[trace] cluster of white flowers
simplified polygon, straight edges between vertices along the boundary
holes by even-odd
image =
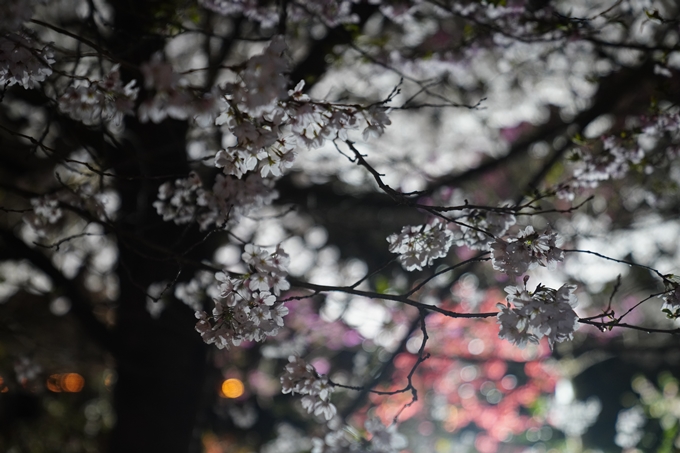
[[[27,89],[35,88],[52,73],[51,65],[55,62],[53,55],[47,47],[40,49],[33,47],[33,39],[24,33],[12,33],[0,34],[0,86],[10,86],[18,84]]]
[[[56,224],[63,216],[63,212],[59,205],[60,201],[58,197],[54,195],[49,195],[30,199],[33,211],[28,213],[23,216],[23,220],[40,236],[46,236],[50,230],[52,226]]]
[[[496,211],[482,211],[475,209],[468,213],[464,218],[460,219],[462,236],[457,239],[457,245],[462,246],[466,246],[472,249],[481,250],[489,250],[495,237],[500,237],[504,235],[510,227],[516,223],[516,219],[514,215],[508,212]]]
[[[282,176],[284,171],[292,166],[295,155],[294,150],[296,143],[295,137],[279,137],[276,132],[268,129],[258,128],[251,122],[244,121],[239,124],[235,124],[230,129],[239,139],[237,145],[218,152],[215,159],[215,164],[218,168],[222,168],[225,174],[234,176],[239,179],[248,172],[257,169],[263,179],[269,175],[276,177]]]
[[[278,100],[285,98],[288,80],[286,74],[289,69],[288,61],[285,57],[286,44],[282,35],[276,35],[261,54],[253,56],[245,63],[244,68],[239,74],[241,80],[237,83],[227,84],[225,90],[239,111],[244,111],[255,117],[271,111],[276,107]]]
[[[378,453],[396,453],[407,447],[407,441],[406,437],[397,432],[396,425],[385,426],[379,418],[375,417],[369,417],[364,424],[364,428],[371,437],[367,440],[362,438],[351,427],[342,427],[330,430],[323,438],[312,438],[313,448],[311,453],[339,453],[362,452],[368,451]]]
[[[178,119],[187,119],[189,114],[188,109],[192,99],[187,87],[187,82],[176,73],[169,62],[163,61],[162,53],[155,53],[149,62],[142,64],[141,68],[144,78],[144,85],[147,90],[155,90],[155,95],[141,104],[138,113],[140,121],[144,122],[151,121],[157,123],[161,122],[167,117]]]
[[[379,106],[373,106],[368,109],[362,111],[367,127],[363,129],[362,135],[364,140],[368,140],[371,138],[377,138],[383,134],[387,125],[391,125],[391,121],[387,115],[387,110]]]
[[[680,318],[680,276],[672,275],[666,275],[666,280],[664,281],[665,291],[660,296],[664,302],[662,305],[661,310],[670,319],[675,319]]]
[[[492,25],[499,30],[514,30],[515,36],[523,36],[535,39],[539,38],[555,40],[565,35],[563,30],[555,28],[539,26],[541,22],[551,17],[552,9],[542,7],[537,9],[529,8],[523,4],[510,5],[481,2],[457,2],[452,4],[452,10],[455,15],[466,18],[475,23]],[[512,42],[504,33],[495,33],[491,42],[498,44]],[[441,14],[452,14],[442,10]]]
[[[289,361],[281,378],[282,390],[284,394],[291,393],[304,395],[302,399],[302,405],[308,412],[317,415],[323,415],[326,420],[330,420],[336,415],[337,411],[336,407],[331,403],[330,398],[335,389],[329,382],[327,377],[319,375],[313,366],[307,363],[299,357],[294,356],[290,356]]]
[[[180,282],[175,285],[174,294],[176,298],[184,303],[195,311],[200,311],[202,308],[202,303],[205,297],[213,298],[218,297],[219,291],[216,285],[214,284],[215,280],[213,274],[207,271],[198,271],[192,279],[188,282]]]
[[[119,65],[115,65],[105,79],[86,85],[70,86],[58,100],[60,110],[66,113],[72,118],[87,125],[92,125],[104,121],[111,121],[120,122],[124,114],[132,115],[135,101],[139,90],[135,85],[136,81],[132,80],[124,87],[120,78]]]
[[[203,188],[201,181],[196,173],[191,172],[188,178],[162,184],[159,188],[158,200],[152,204],[165,221],[171,220],[178,224],[185,224],[194,220],[199,223],[201,230],[205,230],[212,225],[223,227],[228,221],[236,219],[270,203],[278,197],[278,193],[274,188],[274,181],[268,178],[263,178],[258,174],[250,174],[247,178],[239,179],[222,175],[217,175],[212,191]]]
[[[160,186],[158,201],[153,204],[165,220],[172,220],[177,223],[186,223],[195,218],[204,230],[211,225],[223,226],[226,222],[272,202],[279,194],[273,189],[274,181],[292,166],[299,144],[311,148],[322,146],[327,139],[348,139],[347,132],[364,126],[364,137],[380,135],[390,123],[385,108],[375,105],[365,110],[354,106],[312,102],[303,92],[304,81],[286,93],[288,64],[285,55],[286,45],[282,37],[276,36],[262,53],[251,58],[240,66],[240,81],[225,85],[223,104],[229,106],[224,110],[214,106],[207,108],[211,119],[216,109],[222,111],[213,122],[235,137],[235,144],[216,153],[214,165],[223,170],[224,175],[218,175],[211,191],[203,189],[195,176]],[[140,119],[158,121],[168,116],[184,119],[193,108],[188,104],[190,95],[185,82],[174,73],[169,63],[162,62],[160,56],[156,56],[142,68],[145,75],[145,87],[156,90],[155,97],[140,107]]]
[[[382,134],[390,121],[384,108],[376,106],[363,110],[346,106],[312,102],[308,96],[302,93],[305,81],[301,81],[294,89],[288,92],[289,101],[276,103],[283,96],[277,84],[271,85],[269,91],[259,86],[252,95],[236,86],[235,90],[242,98],[250,101],[251,106],[243,105],[236,109],[231,109],[219,116],[215,122],[219,125],[226,125],[231,133],[236,137],[236,144],[228,149],[220,150],[216,156],[215,165],[223,170],[225,174],[241,177],[250,171],[259,171],[264,178],[270,175],[274,177],[281,176],[292,164],[295,157],[295,149],[299,144],[309,148],[317,148],[323,145],[325,141],[338,138],[348,140],[348,131],[358,129],[364,125],[363,134],[365,139]],[[268,80],[277,80],[277,74],[270,72]],[[255,74],[253,80],[263,79],[262,74]],[[248,110],[250,115],[245,114],[242,110]],[[265,92],[270,95],[257,94]]]
[[[289,9],[286,19],[295,23],[314,19],[323,23],[329,27],[334,27],[341,24],[354,23],[358,22],[358,17],[351,12],[351,6],[358,0],[304,0],[289,4]],[[233,16],[242,15],[251,20],[258,23],[264,28],[272,28],[278,23],[280,15],[275,3],[268,4],[254,0],[200,0],[199,3],[206,8],[226,16]],[[375,4],[377,0],[370,0]]]
[[[524,230],[519,232],[516,237],[506,240],[499,238],[492,245],[492,263],[494,268],[511,276],[520,276],[530,269],[540,265],[546,267],[552,266],[557,262],[563,260],[564,254],[562,250],[557,247],[557,233],[553,232],[537,233],[532,226],[527,226]]]
[[[652,116],[646,116],[641,118],[643,125],[642,133],[646,136],[659,138],[665,135],[670,135],[673,139],[678,139],[678,127],[680,124],[680,111],[676,108],[665,110],[662,112]]]
[[[453,243],[454,237],[453,233],[447,229],[447,224],[439,219],[436,219],[433,223],[419,226],[407,226],[403,228],[399,234],[392,234],[387,239],[390,245],[389,251],[399,255],[398,259],[404,269],[408,271],[421,270],[425,267],[431,265],[435,259],[446,256],[450,248]]]
[[[318,438],[316,437],[311,439],[313,447],[310,453],[345,453],[365,451],[361,449],[361,443],[358,437],[352,433],[347,429],[339,429],[337,430],[331,430],[322,438]]]
[[[544,336],[548,338],[550,345],[572,339],[574,331],[579,328],[578,317],[574,310],[578,302],[574,293],[576,286],[566,284],[556,290],[539,285],[533,293],[529,292],[525,287],[509,286],[505,288],[507,295],[507,304],[497,304],[500,311],[497,316],[500,327],[499,337],[507,340],[523,348],[529,342],[537,343]]]
[[[371,451],[379,453],[395,453],[407,447],[407,440],[405,436],[397,432],[396,424],[392,424],[389,426],[385,426],[380,419],[376,417],[366,419],[365,428],[372,436],[370,440],[371,444]]]
[[[326,140],[338,138],[346,140],[348,131],[359,128],[363,123],[367,126],[363,129],[364,138],[381,134],[390,122],[384,109],[373,107],[363,111],[343,106],[323,105],[311,102],[307,96],[301,93],[305,82],[300,82],[294,90],[288,91],[293,101],[269,111],[263,118],[250,117],[234,110],[227,111],[216,120],[218,125],[226,124],[231,132],[237,139],[236,145],[224,150],[220,150],[216,156],[215,165],[223,170],[225,174],[240,177],[250,171],[259,171],[264,178],[270,175],[274,177],[281,176],[287,168],[292,166],[295,155],[295,149],[299,144],[313,149],[322,146]]]
[[[573,200],[577,192],[583,189],[595,188],[603,181],[620,179],[624,177],[632,167],[641,165],[646,155],[645,151],[639,145],[629,146],[624,145],[618,137],[609,136],[602,139],[604,149],[601,154],[595,155],[582,152],[573,173],[572,179],[566,183],[559,186],[556,194],[559,198]],[[645,171],[651,173],[652,167],[646,164]]]
[[[226,273],[219,272],[214,276],[219,282],[219,295],[213,299],[215,306],[210,317],[205,311],[195,311],[198,322],[195,327],[207,344],[215,344],[220,349],[233,345],[238,346],[243,341],[262,341],[268,336],[276,335],[279,328],[283,326],[283,317],[288,314],[288,309],[275,297],[291,287],[286,279],[289,257],[279,246],[273,254],[249,243],[241,257],[249,267],[250,273],[233,278]]]
[[[310,101],[309,97],[301,93],[305,83],[301,81],[289,94],[293,102],[289,103],[286,113],[292,132],[299,138],[300,142],[309,148],[316,148],[320,146],[327,140],[339,139],[348,140],[348,131],[355,130],[364,127],[362,133],[364,140],[381,135],[391,122],[387,114],[389,110],[379,105],[375,105],[366,109],[361,109],[354,106],[337,105],[326,103],[317,103]]]
[[[195,219],[199,196],[203,193],[202,183],[199,177],[195,172],[191,172],[188,178],[184,179],[177,179],[174,183],[168,182],[164,183],[159,187],[158,198],[153,204],[156,209],[158,214],[162,216],[164,221],[172,220],[177,224],[182,224],[187,223]]]
[[[225,102],[220,91],[216,88],[208,92],[199,95],[194,93],[189,86],[187,81],[174,71],[171,63],[164,61],[161,53],[155,53],[149,62],[142,64],[141,69],[144,76],[144,85],[146,89],[154,91],[154,96],[144,101],[139,107],[138,116],[141,122],[151,121],[155,123],[159,123],[168,117],[180,120],[192,118],[201,126],[205,127],[212,124],[219,113],[225,107]]]
[[[315,19],[319,20],[329,27],[335,27],[341,24],[357,23],[359,20],[358,16],[351,11],[352,3],[356,3],[356,1],[348,0],[302,0],[295,3],[290,15],[291,20],[296,21],[301,21],[312,15]]]
[[[237,16],[242,15],[248,19],[255,22],[260,23],[263,28],[270,28],[276,25],[279,19],[279,12],[276,4],[263,5],[258,0],[198,0],[202,6],[219,14],[227,16]]]
[[[213,224],[219,227],[225,225],[229,220],[238,218],[246,215],[252,211],[269,204],[278,197],[278,193],[274,188],[274,180],[267,178],[263,178],[258,174],[252,174],[244,179],[239,179],[217,175],[212,191],[203,191],[198,203],[205,209],[200,215],[198,221],[203,231]]]

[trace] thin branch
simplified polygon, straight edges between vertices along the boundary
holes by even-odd
[[[593,255],[606,260],[628,265],[648,270],[648,271],[652,272],[661,278],[664,282],[671,283],[666,276],[659,271],[651,267],[633,262],[628,261],[614,258],[595,252],[586,250],[574,249],[563,249],[562,251],[566,253],[580,253]]]
[[[438,276],[456,269],[459,267],[475,262],[483,261],[487,261],[491,258],[482,258],[486,255],[490,254],[490,252],[483,252],[474,257],[451,266],[447,267],[444,269],[433,274],[404,294],[407,297],[412,295],[426,285],[430,281]]]
[[[296,287],[309,289],[315,291],[315,294],[329,292],[339,292],[356,295],[372,299],[390,300],[406,304],[414,307],[420,310],[424,310],[439,313],[448,317],[455,318],[466,318],[477,319],[488,318],[497,316],[497,312],[485,313],[459,313],[444,309],[434,305],[427,304],[410,299],[407,295],[402,295],[384,294],[375,292],[358,290],[349,286],[329,286],[310,283],[295,279],[289,279],[292,286]]]

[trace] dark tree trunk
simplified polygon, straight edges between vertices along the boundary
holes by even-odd
[[[120,281],[120,293],[117,311],[116,335],[121,351],[117,356],[117,381],[114,392],[114,407],[117,419],[110,443],[110,453],[159,452],[165,453],[199,451],[198,438],[195,434],[197,415],[200,407],[206,367],[207,348],[193,328],[195,321],[190,309],[174,299],[157,320],[152,318],[146,309],[147,298],[146,290],[150,284],[170,280],[178,273],[179,265],[172,256],[157,249],[179,250],[178,238],[183,237],[186,243],[198,240],[195,227],[187,235],[183,228],[162,220],[152,205],[161,183],[189,173],[185,150],[187,123],[167,120],[160,124],[141,124],[135,119],[128,119],[124,144],[119,155],[110,156],[113,169],[119,177],[116,182],[121,198],[121,209],[117,221],[119,248],[118,274]],[[122,60],[138,65],[148,60],[155,51],[162,50],[163,41],[149,33],[162,5],[157,2],[120,0],[112,3],[116,10],[115,35],[110,47]],[[183,265],[182,279],[190,278],[194,270]],[[129,74],[129,68],[123,67],[123,77],[128,79],[139,74]],[[165,294],[173,298],[171,287]],[[176,177],[159,178],[168,174]]]

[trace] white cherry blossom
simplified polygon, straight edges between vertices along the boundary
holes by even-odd
[[[408,226],[403,228],[399,234],[392,234],[387,239],[390,245],[389,251],[399,255],[398,259],[404,269],[408,271],[421,270],[427,266],[431,266],[435,259],[446,256],[453,242],[453,233],[446,228],[446,223],[437,218],[433,223],[420,226]]]
[[[283,284],[287,273],[288,255],[278,246],[273,254],[252,244],[247,244],[243,256],[244,261],[254,272],[238,276],[231,276],[227,271],[215,273],[217,288],[213,301],[215,305],[211,316],[201,311],[196,312],[198,322],[195,327],[207,344],[214,344],[221,349],[233,345],[237,346],[244,341],[261,341],[278,333],[278,329],[284,325],[283,319],[288,313],[288,308],[276,299],[282,288],[289,288],[289,283]],[[274,284],[278,285],[276,289],[271,288]]]
[[[335,389],[329,382],[327,377],[318,374],[312,365],[308,364],[302,359],[296,356],[290,356],[288,365],[286,365],[284,374],[281,377],[282,393],[286,393],[299,394],[303,395],[301,402],[304,409],[309,413],[322,416],[327,420],[331,420],[337,412],[336,407],[330,402],[330,398]]]
[[[506,304],[497,304],[500,311],[497,316],[500,327],[499,337],[507,340],[523,348],[528,342],[536,343],[544,336],[548,338],[550,345],[572,339],[574,331],[579,328],[578,317],[574,310],[577,304],[577,300],[574,294],[575,286],[566,284],[556,290],[539,285],[533,293],[528,291],[525,286],[509,286],[504,289],[508,295]]]
[[[563,260],[563,251],[557,247],[558,235],[554,232],[536,233],[532,226],[528,226],[516,236],[506,240],[499,238],[491,245],[492,251],[492,263],[494,268],[511,276],[521,276],[528,270],[537,266],[552,267],[557,262]]]
[[[55,61],[52,53],[48,47],[36,48],[34,41],[28,34],[18,33],[8,33],[0,35],[0,86],[12,86],[16,84],[20,85],[27,89],[36,88],[52,74],[51,66]]]

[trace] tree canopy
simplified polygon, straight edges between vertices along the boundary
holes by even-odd
[[[678,343],[680,308],[680,163],[680,33],[677,4],[662,0],[494,1],[256,0],[5,0],[0,7],[0,447],[9,452],[260,452],[264,453],[417,452],[675,451],[680,448],[680,397]]]

